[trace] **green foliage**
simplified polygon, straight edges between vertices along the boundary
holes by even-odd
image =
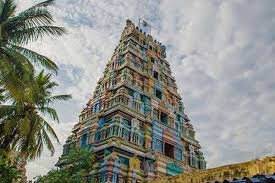
[[[62,95],[52,96],[52,89],[57,86],[57,83],[51,81],[51,74],[44,74],[42,70],[37,76],[33,78],[32,85],[26,85],[20,92],[19,90],[21,100],[17,100],[12,98],[10,100],[11,104],[6,104],[0,105],[0,119],[3,121],[0,125],[0,148],[4,149],[7,151],[11,150],[15,150],[21,152],[27,158],[33,159],[41,154],[44,146],[46,146],[48,150],[50,150],[53,155],[54,152],[54,147],[52,143],[51,138],[52,138],[59,142],[58,138],[53,129],[50,125],[41,114],[49,117],[58,122],[58,117],[57,113],[54,108],[50,107],[52,103],[58,100],[67,100],[71,97],[68,95]]]
[[[14,0],[0,0],[0,85],[4,85],[14,94],[24,83],[29,82],[35,71],[34,65],[41,66],[50,71],[57,72],[58,68],[56,64],[47,57],[21,46],[49,35],[56,36],[61,36],[66,32],[64,28],[55,26],[53,25],[54,21],[52,16],[46,7],[54,2],[54,0],[49,0],[35,5],[21,12],[16,13],[16,4]],[[10,84],[12,81],[17,84],[17,88]]]
[[[52,16],[46,7],[52,4],[55,0],[48,0],[33,6],[21,12],[17,13],[15,0],[0,0],[0,148],[7,152],[11,151],[15,151],[19,152],[22,159],[33,159],[41,155],[44,145],[53,155],[54,149],[52,139],[59,141],[53,129],[45,119],[46,115],[58,123],[58,116],[56,111],[51,105],[56,101],[62,101],[70,99],[70,95],[61,95],[53,96],[52,91],[54,87],[58,86],[56,82],[51,81],[51,74],[48,74],[43,71],[37,74],[36,68],[43,69],[50,73],[52,72],[56,73],[58,68],[56,64],[47,57],[28,49],[23,46],[44,37],[48,35],[56,36],[60,36],[65,33],[65,29],[53,25],[54,21]]]
[[[53,95],[52,91],[54,87],[59,86],[53,81],[50,73],[57,73],[58,67],[52,60],[45,56],[24,47],[25,45],[38,40],[46,36],[61,36],[66,32],[64,28],[55,26],[53,18],[47,7],[55,2],[52,0],[46,0],[31,7],[21,12],[17,12],[16,0],[0,0],[0,149],[5,151],[5,153],[10,154],[15,151],[20,158],[19,165],[24,168],[26,160],[35,158],[40,156],[45,146],[53,155],[55,149],[52,140],[59,142],[57,135],[46,119],[47,116],[54,121],[58,122],[58,116],[52,104],[57,101],[64,101],[69,99],[70,95]],[[14,176],[13,167],[9,167],[11,172],[7,172],[8,163],[6,166],[2,163],[0,168],[3,173],[9,173]],[[0,173],[1,183],[4,174]],[[40,71],[44,69],[44,71],[37,73],[37,68]]]
[[[35,182],[36,183],[62,183],[66,182],[67,183],[74,182],[73,178],[70,175],[67,171],[63,170],[59,170],[55,169],[57,170],[51,170],[47,175],[43,176],[39,176]]]
[[[33,182],[38,183],[64,183],[62,182],[71,183],[89,183],[93,182],[92,180],[88,180],[87,176],[92,169],[93,171],[95,161],[94,160],[94,154],[90,152],[87,148],[83,148],[79,149],[75,149],[70,151],[67,155],[63,156],[61,160],[63,164],[62,169],[58,169],[52,170],[46,175],[44,176],[40,176]]]
[[[20,178],[20,174],[17,169],[8,159],[8,158],[2,155],[0,155],[0,182],[3,183],[8,183],[12,182],[12,181],[17,179]]]
[[[85,171],[83,173],[89,173],[84,170],[88,170],[87,171],[92,169],[94,165],[94,155],[90,152],[88,148],[80,148],[78,149],[74,149],[72,150],[66,155],[62,158],[64,162],[64,164],[69,165],[71,165],[67,168],[70,173],[76,172],[83,171]]]

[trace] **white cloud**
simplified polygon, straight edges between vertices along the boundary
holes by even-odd
[[[274,115],[275,87],[274,75],[275,65],[275,19],[274,0],[258,1],[254,0],[232,1],[167,0],[159,1],[152,0],[136,1],[132,0],[128,1],[120,0],[113,1],[103,0],[59,0],[52,11],[57,19],[57,23],[68,28],[69,34],[61,38],[44,40],[32,46],[37,50],[54,59],[60,66],[60,74],[57,78],[61,86],[57,92],[73,93],[73,101],[58,106],[62,123],[55,127],[64,141],[69,134],[72,124],[76,122],[78,115],[82,107],[91,95],[99,78],[118,41],[126,19],[130,18],[137,23],[139,17],[148,20],[152,27],[153,36],[163,43],[167,45],[168,58],[177,81],[187,111],[193,123],[207,159],[209,167],[247,160],[257,157],[275,153],[274,143],[275,135]],[[46,173],[53,166],[63,147],[58,146],[56,155],[52,158],[45,154],[38,160],[28,164],[28,177]],[[29,5],[35,0],[19,0],[21,7]]]

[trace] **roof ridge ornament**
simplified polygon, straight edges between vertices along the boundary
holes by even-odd
[[[139,24],[138,25],[140,30],[146,34],[149,35],[151,35],[151,25],[144,20],[140,18],[139,19]]]

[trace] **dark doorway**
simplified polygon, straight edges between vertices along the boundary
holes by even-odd
[[[161,112],[161,118],[160,119],[162,123],[167,124],[168,122],[168,115],[165,113]]]
[[[159,79],[159,75],[157,71],[154,71],[154,75],[153,73],[154,78],[158,80]]]
[[[172,158],[174,158],[174,146],[170,144],[166,143],[165,144],[165,148],[164,146],[165,149],[164,150],[165,156]]]
[[[156,89],[156,93],[155,94],[157,98],[162,99],[162,92],[160,90]]]

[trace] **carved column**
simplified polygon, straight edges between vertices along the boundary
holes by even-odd
[[[150,123],[146,122],[145,123],[145,127],[144,125],[145,133],[145,140],[144,138],[145,142],[145,148],[147,149],[151,149],[152,141],[152,136],[151,132],[152,134],[152,129]]]
[[[91,129],[91,133],[89,141],[90,143],[88,144],[93,143],[95,142],[95,134],[98,127],[98,118],[97,118],[95,123],[92,125]]]

